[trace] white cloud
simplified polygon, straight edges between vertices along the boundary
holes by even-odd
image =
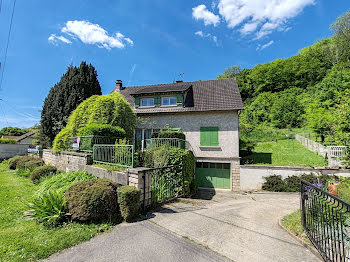
[[[192,16],[197,20],[203,20],[205,25],[212,25],[217,26],[220,22],[220,17],[209,11],[206,6],[202,4],[203,5],[199,5],[193,8],[192,9]]]
[[[270,34],[274,31],[284,31],[288,28],[286,24],[288,20],[298,15],[306,6],[314,4],[316,0],[220,0],[218,5],[219,13],[226,22],[229,28],[233,28],[240,27],[239,31],[244,35],[255,33],[255,39],[259,39],[264,36]]]
[[[262,50],[272,45],[274,42],[272,39],[271,41],[270,41],[267,43],[263,45],[258,45],[258,47],[256,49],[257,51]]]
[[[76,21],[67,21],[65,25],[61,30],[62,33],[73,39],[80,39],[83,43],[87,44],[96,45],[100,48],[105,48],[109,50],[113,48],[124,48],[127,44],[133,46],[133,41],[129,38],[124,36],[122,33],[118,32],[113,35],[109,35],[107,31],[97,24],[90,23],[89,21]],[[71,41],[63,36],[57,36],[53,33],[49,38],[50,43],[59,40],[65,43],[71,43]]]
[[[49,42],[55,44],[56,44],[58,40],[62,42],[67,44],[71,44],[72,42],[68,39],[63,36],[58,36],[55,34],[51,34],[49,38],[48,39]]]
[[[216,45],[218,45],[218,40],[216,36],[209,33],[206,34],[201,31],[197,31],[196,33],[195,31],[195,35],[199,36],[203,38],[208,38],[215,42]]]

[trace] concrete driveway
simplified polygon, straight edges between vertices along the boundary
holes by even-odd
[[[185,262],[189,261],[208,262],[229,262],[229,260],[207,249],[188,240],[169,232],[169,231],[154,224],[148,221],[142,221],[134,223],[117,225],[112,231],[100,235],[86,242],[65,250],[60,253],[54,255],[44,261],[51,262],[103,262],[107,261],[120,262],[155,262],[159,261],[170,262]]]
[[[234,194],[230,192],[221,192],[212,196],[208,193],[202,194],[201,198],[212,199],[210,200],[194,199],[184,199],[174,203],[166,205],[160,210],[151,214],[151,221],[175,233],[207,247],[216,252],[234,261],[291,261],[295,262],[302,261],[320,261],[314,254],[300,244],[278,225],[278,220],[285,215],[290,213],[299,208],[299,195],[296,193],[259,193],[244,195]]]

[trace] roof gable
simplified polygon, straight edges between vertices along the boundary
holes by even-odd
[[[180,92],[180,91],[185,93],[185,100],[187,95],[191,96],[192,102],[183,107],[164,108],[160,107],[150,108],[145,109],[141,108],[136,108],[134,109],[136,113],[150,113],[173,112],[204,111],[222,111],[243,109],[243,105],[240,93],[235,78],[230,79],[208,80],[204,81],[186,82],[167,84],[126,87],[122,90],[120,92],[134,108],[134,96],[159,93]],[[188,106],[190,104],[193,106]]]

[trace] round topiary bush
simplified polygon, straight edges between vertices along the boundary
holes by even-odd
[[[107,221],[120,222],[121,218],[117,198],[117,184],[107,179],[95,179],[79,182],[73,185],[66,191],[65,195],[68,211],[71,215],[72,220],[84,222],[96,222]]]
[[[118,201],[120,208],[121,214],[125,221],[129,222],[131,221],[139,215],[140,207],[140,201],[141,193],[140,189],[136,188],[132,186],[129,186],[125,185],[127,186],[122,186],[118,188],[117,193],[118,191]]]
[[[36,160],[37,160],[36,158],[29,156],[22,156],[16,163],[16,169],[24,169],[26,168],[26,164],[31,161]]]
[[[97,95],[92,96],[80,104],[72,113],[65,128],[61,130],[59,134],[55,138],[53,145],[53,150],[62,150],[70,148],[68,143],[67,145],[68,138],[78,135],[79,130],[84,131],[82,128],[92,124],[107,125],[118,127],[124,130],[127,138],[130,139],[133,137],[134,128],[136,124],[136,116],[130,105],[121,94],[117,93],[112,93],[114,94],[97,96]]]
[[[57,172],[57,171],[56,167],[48,165],[44,165],[46,166],[40,166],[35,168],[32,172],[30,176],[30,178],[33,183],[37,183],[38,180],[43,177],[48,176]]]
[[[34,159],[29,161],[25,163],[25,169],[30,170],[32,170],[36,168],[36,167],[43,166],[45,164],[43,160],[38,158],[34,158]]]
[[[17,162],[23,157],[21,156],[15,156],[11,158],[8,161],[8,168],[14,170],[16,169]]]

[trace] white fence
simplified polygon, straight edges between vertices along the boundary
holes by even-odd
[[[311,151],[316,153],[324,157],[328,157],[328,166],[331,167],[339,167],[343,166],[342,161],[338,158],[344,157],[345,155],[346,146],[327,146],[327,147],[321,144],[311,140],[303,136],[296,134],[295,139],[300,142],[303,146]]]
[[[303,136],[296,134],[295,137],[295,139],[301,143],[304,147],[311,151],[316,153],[321,156],[326,157],[328,153],[328,148],[325,146],[321,144],[311,140]]]

